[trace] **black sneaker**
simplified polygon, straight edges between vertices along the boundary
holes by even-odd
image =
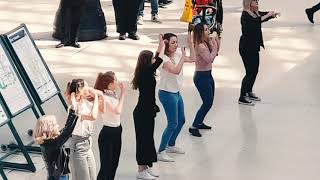
[[[202,136],[199,131],[199,129],[195,128],[189,128],[189,133],[193,136],[198,137],[202,137]]]
[[[79,43],[75,42],[75,43],[70,44],[70,46],[77,48],[80,48],[81,47]]]
[[[305,11],[310,22],[313,23],[314,23],[314,14],[311,9],[306,9]]]
[[[260,103],[261,99],[261,98],[258,97],[254,94],[256,93],[248,92],[250,93],[246,93],[246,98],[253,101],[259,101]]]
[[[141,38],[135,33],[129,33],[128,38],[135,40],[139,40]]]
[[[204,129],[208,130],[212,129],[212,127],[207,125],[203,123],[201,124],[196,126],[196,128],[200,129]]]
[[[244,96],[240,96],[239,101],[238,99],[238,103],[243,105],[254,106],[255,105],[254,102],[253,102],[249,100],[246,100],[248,99]]]
[[[119,40],[125,40],[126,38],[126,34],[120,34],[119,36]]]
[[[61,48],[65,46],[65,44],[61,42],[60,44],[59,42],[59,44],[54,47],[56,48]]]

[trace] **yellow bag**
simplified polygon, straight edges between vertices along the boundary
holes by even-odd
[[[192,0],[185,0],[185,4],[182,16],[180,17],[180,21],[191,23],[192,22],[193,12],[192,8],[193,8]]]

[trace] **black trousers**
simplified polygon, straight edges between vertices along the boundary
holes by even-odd
[[[98,172],[97,180],[114,180],[116,170],[118,166],[121,149],[122,142],[121,137],[122,132],[122,128],[121,126],[117,127],[112,127],[104,126],[99,134],[98,143],[100,154],[100,165],[101,163],[99,174]]]
[[[152,167],[153,163],[158,161],[157,160],[157,156],[155,147],[154,142],[154,137],[155,113],[153,109],[145,108],[137,106],[136,107],[133,113],[135,129],[136,137],[136,160],[138,165],[146,165],[150,167]]]
[[[140,0],[112,0],[113,5],[115,13],[115,18],[116,22],[117,32],[121,34],[130,33],[136,33],[137,31],[137,21],[139,10]]]
[[[79,28],[81,17],[85,11],[87,0],[77,0],[79,1],[71,0],[62,0],[61,15],[62,21],[62,32],[63,34],[62,43],[67,44],[72,44],[76,42],[77,40],[77,36]]]
[[[320,3],[318,3],[318,4],[312,7],[311,10],[314,12],[318,12],[316,11],[320,10]]]
[[[253,87],[258,73],[259,67],[259,63],[260,59],[259,56],[259,52],[246,52],[240,51],[240,54],[242,58],[243,63],[245,68],[246,74],[243,79],[242,81],[241,90],[241,95],[243,95],[245,93],[252,92]]]

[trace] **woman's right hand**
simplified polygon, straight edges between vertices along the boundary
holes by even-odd
[[[121,94],[123,95],[127,95],[128,88],[127,84],[123,83],[125,82],[120,82],[119,85],[120,91],[121,89]]]

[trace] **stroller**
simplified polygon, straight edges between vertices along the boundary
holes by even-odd
[[[217,32],[218,35],[220,35],[221,31],[220,27],[217,22],[217,12],[219,11],[218,4],[217,0],[193,0],[193,16],[191,24],[190,22],[189,25],[188,30],[191,31],[194,29],[195,25],[196,25],[199,23],[203,23],[207,25],[210,31],[210,33]]]

